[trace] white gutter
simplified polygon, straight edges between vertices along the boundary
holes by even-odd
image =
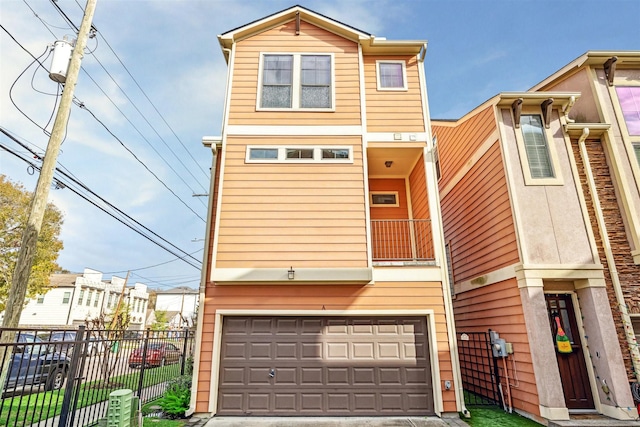
[[[597,193],[597,189],[590,164],[585,142],[589,134],[589,128],[585,126],[578,141],[580,152],[583,162],[588,185],[592,197],[594,210],[599,229],[605,255],[609,269],[616,298],[617,306],[621,314],[624,332],[631,356],[631,360],[636,380],[640,382],[640,353],[633,330],[630,316],[628,312],[621,285],[605,222],[600,203]]]

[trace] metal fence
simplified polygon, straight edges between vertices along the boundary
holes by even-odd
[[[0,355],[5,354],[4,359],[0,359],[0,371],[2,375],[2,400],[0,406],[0,426],[40,426],[63,427],[96,425],[107,414],[109,394],[118,389],[131,389],[142,404],[160,398],[166,389],[167,380],[182,375],[191,374],[194,346],[194,332],[188,330],[168,331],[89,330],[82,326],[75,330],[29,330],[0,328],[0,336],[16,335],[9,343],[0,343]]]
[[[463,332],[458,334],[458,345],[461,373],[464,392],[465,403],[470,406],[502,406],[502,397],[500,393],[500,380],[497,362],[492,353],[489,332]]]

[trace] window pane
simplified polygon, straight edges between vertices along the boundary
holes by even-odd
[[[325,159],[348,159],[349,157],[349,150],[343,149],[322,149],[322,158]]]
[[[403,88],[404,86],[402,68],[402,63],[379,63],[380,78],[379,78],[381,87],[386,88]]]
[[[286,158],[289,159],[312,159],[313,157],[313,149],[287,149],[286,152]]]
[[[63,299],[62,303],[64,304],[68,304],[71,296],[71,292],[64,292]]]
[[[395,194],[372,194],[372,204],[377,205],[396,205],[397,203]]]
[[[545,137],[541,117],[537,115],[522,115],[521,120],[521,126],[530,172],[532,178],[545,178],[554,177],[554,173],[551,164],[548,147]]]
[[[313,56],[304,54],[301,58],[301,108],[331,108],[331,60],[330,56],[325,55]]]
[[[618,96],[629,135],[640,135],[640,86],[638,87],[616,87],[616,91]]]
[[[292,55],[264,55],[261,108],[291,108],[293,57]]]
[[[640,166],[640,143],[638,144],[634,144],[633,146],[637,161]]]
[[[264,149],[252,148],[250,151],[250,159],[277,159],[278,157],[278,150],[276,149]]]
[[[331,108],[331,95],[329,87],[307,86],[303,86],[301,94],[301,108]]]
[[[291,86],[263,86],[262,93],[262,100],[261,107],[266,108],[291,108]]]

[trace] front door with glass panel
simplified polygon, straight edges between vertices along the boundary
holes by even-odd
[[[594,404],[592,391],[580,338],[571,296],[567,294],[547,294],[545,296],[551,329],[551,336],[554,344],[566,405],[569,410],[574,409],[580,410],[589,409],[594,409]]]

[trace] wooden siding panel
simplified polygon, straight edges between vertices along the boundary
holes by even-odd
[[[515,278],[486,286],[456,295],[454,302],[454,315],[458,334],[465,332],[486,332],[489,328],[500,333],[500,337],[513,344],[514,352],[507,361],[507,367],[511,385],[511,392],[514,408],[539,416],[539,401],[527,333],[519,290]],[[500,375],[503,380],[503,388],[506,388],[504,367],[499,363]],[[518,378],[518,383],[513,379]]]
[[[361,125],[358,45],[352,41],[302,21],[299,35],[295,36],[295,22],[289,22],[237,43],[234,62],[232,91],[229,113],[229,125]],[[322,112],[294,111],[256,111],[260,54],[265,52],[292,53],[334,53],[335,87],[335,111]]]
[[[444,302],[441,282],[377,282],[375,286],[366,287],[343,284],[335,286],[296,285],[268,286],[216,286],[211,283],[207,284],[205,296],[205,314],[212,314],[221,309],[268,310],[386,310],[433,309],[435,314],[437,348],[436,352],[439,360],[441,378],[453,378],[444,309]],[[198,381],[196,411],[207,412],[210,383],[205,381]],[[213,342],[214,316],[205,316],[202,332],[204,338]],[[444,410],[448,412],[455,411],[455,394],[451,391],[442,390]],[[208,372],[212,377],[219,374],[211,371],[212,355],[207,353],[207,361],[200,360],[200,369]]]
[[[425,128],[419,74],[420,64],[415,56],[364,56],[364,70],[367,118],[367,132],[424,132]],[[376,60],[399,60],[406,61],[406,68],[408,91],[377,91],[377,71]]]
[[[497,141],[442,200],[442,210],[445,238],[450,243],[455,281],[469,280],[486,273],[518,262],[519,256],[508,191],[499,146]]]
[[[363,177],[362,143],[360,137],[282,137],[246,138],[228,138],[225,153],[225,166],[219,226],[219,242],[216,263],[216,268],[267,268],[288,267],[293,264],[300,268],[309,267],[367,267],[365,197]],[[352,146],[354,163],[245,163],[247,145],[281,146],[287,144],[294,146]]]
[[[433,133],[438,138],[438,151],[442,176],[439,182],[440,188],[445,188],[458,171],[462,169],[478,149],[497,128],[495,121],[493,106],[489,106],[484,110],[459,124],[451,126],[439,126],[435,121],[432,127]]]

